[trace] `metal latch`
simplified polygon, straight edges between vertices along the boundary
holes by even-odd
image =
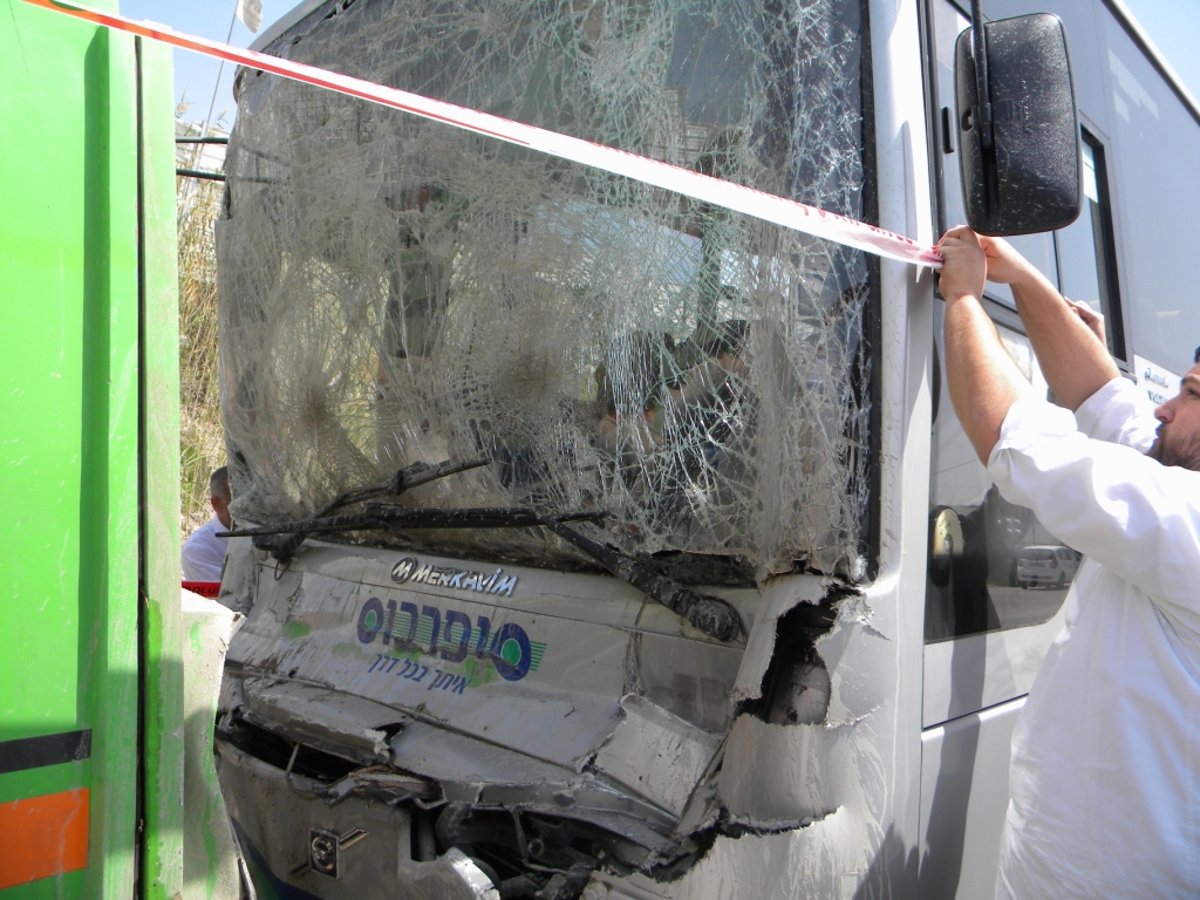
[[[298,874],[306,868],[314,872],[333,878],[340,878],[341,868],[341,853],[367,837],[369,832],[360,828],[353,829],[341,835],[324,829],[310,829],[306,863],[302,863],[293,870],[293,874]]]

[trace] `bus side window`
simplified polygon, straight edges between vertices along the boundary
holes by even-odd
[[[930,521],[925,638],[929,642],[1040,623],[1050,619],[1058,609],[1077,567],[1075,551],[1063,545],[1041,525],[1029,510],[1009,504],[999,496],[953,415],[945,385],[937,377],[930,491]],[[1117,279],[1115,244],[1102,143],[1084,128],[1081,145],[1086,205],[1077,221],[1053,234],[1057,279],[1064,296],[1086,303],[1104,316],[1107,345],[1118,361],[1128,361]],[[1018,317],[1007,309],[1012,295],[989,283],[986,294],[1000,305],[991,308],[1008,352],[1039,388],[1046,389]],[[941,359],[941,310],[935,316],[935,339]]]
[[[1084,128],[1081,141],[1084,205],[1080,217],[1071,225],[1055,234],[1061,289],[1066,297],[1079,301],[1084,301],[1104,316],[1106,337],[1110,353],[1120,362],[1129,362],[1126,345],[1117,274],[1116,249],[1104,149],[1098,138]]]
[[[1031,592],[1032,576],[1021,577],[1020,562],[1028,547],[1058,546],[1060,542],[1041,525],[1030,510],[1005,501],[989,477],[953,413],[944,379],[937,379],[939,413],[934,425],[931,462],[930,503],[930,534],[926,599],[925,640],[932,642],[1045,622],[1053,616],[1061,604],[1069,578],[1047,580],[1049,590]],[[1016,315],[993,305],[1003,343],[1020,368],[1044,390],[1028,339],[1015,328]],[[935,327],[940,335],[941,310],[937,308]],[[941,356],[940,336],[937,355]]]

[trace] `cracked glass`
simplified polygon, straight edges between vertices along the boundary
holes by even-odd
[[[404,466],[481,458],[487,464],[407,491],[400,502],[417,507],[530,507],[542,513],[602,509],[592,535],[626,553],[672,561],[681,580],[746,583],[798,568],[860,578],[869,487],[870,358],[863,333],[872,291],[863,253],[626,179],[310,86],[245,70],[238,75],[239,113],[228,156],[226,210],[217,230],[224,414],[240,520],[266,524],[312,515],[344,491],[382,483]],[[263,50],[694,169],[860,219],[865,218],[864,121],[865,24],[857,0],[572,2],[358,0],[323,4]],[[563,568],[591,569],[595,564],[544,528],[354,532],[334,539]]]

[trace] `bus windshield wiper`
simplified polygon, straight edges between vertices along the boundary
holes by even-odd
[[[478,528],[545,527],[598,562],[605,569],[684,618],[710,638],[728,642],[744,632],[743,622],[734,607],[723,599],[700,594],[661,573],[652,566],[626,554],[610,545],[591,538],[570,527],[571,523],[601,520],[609,515],[601,511],[581,511],[547,515],[522,507],[431,508],[407,507],[389,503],[371,502],[360,512],[321,516],[267,527],[238,529],[218,533],[218,537],[250,536],[256,539],[256,546],[269,552],[281,561],[287,561],[297,544],[286,557],[279,554],[285,542],[263,540],[282,535],[301,536],[373,529],[465,529]]]
[[[559,517],[541,523],[553,532],[600,563],[611,574],[625,581],[687,620],[704,634],[717,640],[728,642],[746,632],[738,611],[731,604],[720,598],[700,594],[663,574],[652,566],[624,553],[612,546],[589,537],[568,526],[566,518]]]
[[[306,522],[315,522],[324,520],[337,510],[353,504],[385,496],[399,496],[407,490],[447,476],[486,465],[488,461],[484,457],[465,461],[451,459],[432,465],[418,461],[400,469],[385,483],[350,489],[337,496]],[[313,529],[282,527],[238,530],[218,533],[218,537],[253,535],[255,547],[268,552],[278,560],[285,562],[293,556]],[[353,530],[354,525],[321,529],[326,532]],[[368,525],[364,527],[387,527]]]
[[[358,502],[383,496],[403,494],[407,490],[453,474],[481,467],[488,464],[487,458],[478,458],[464,461],[449,459],[432,465],[421,462],[415,462],[399,470],[384,484],[349,490],[339,495],[318,513],[317,517],[328,515],[336,509]]]
[[[607,516],[607,512],[581,511],[546,516],[528,508],[481,507],[455,508],[428,508],[400,506],[392,503],[368,502],[362,511],[334,515],[335,511],[351,504],[402,494],[405,490],[453,474],[488,464],[483,458],[466,461],[447,460],[433,466],[418,462],[399,470],[387,483],[353,489],[342,493],[311,518],[265,527],[227,530],[216,534],[222,538],[251,536],[255,547],[268,553],[281,562],[290,560],[309,535],[361,530],[447,529],[545,527],[601,564],[603,568],[681,616],[708,636],[721,641],[731,641],[746,631],[738,613],[728,602],[716,597],[698,594],[647,564],[569,527],[570,522],[599,521]]]
[[[286,562],[308,535],[379,529],[398,530],[545,527],[592,558],[611,574],[630,584],[687,620],[707,636],[728,642],[746,631],[739,614],[726,600],[698,593],[661,573],[652,566],[626,554],[612,546],[589,537],[570,527],[571,523],[603,520],[608,514],[601,511],[581,511],[547,515],[522,507],[426,508],[401,506],[389,503],[371,502],[360,512],[320,516],[265,527],[236,529],[218,533],[221,538],[249,536],[255,539],[255,546],[270,553],[281,562]]]

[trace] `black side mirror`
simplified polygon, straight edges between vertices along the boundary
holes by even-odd
[[[977,0],[973,4],[974,25],[960,33],[956,46],[956,87],[961,174],[968,224],[977,231],[991,235],[1014,235],[1053,230],[1066,226],[1076,219],[1081,207],[1081,170],[1078,121],[1064,29],[1060,20],[1052,14],[1038,14],[982,23]]]

